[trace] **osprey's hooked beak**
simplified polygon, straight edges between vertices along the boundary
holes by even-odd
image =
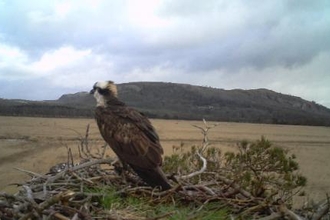
[[[91,94],[93,95],[95,93],[95,89],[94,88],[88,93]]]

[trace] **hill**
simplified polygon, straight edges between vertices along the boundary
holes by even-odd
[[[135,82],[131,83],[118,84],[118,88],[119,98],[129,105],[138,109],[150,117],[170,119],[179,119],[200,120],[204,118],[208,120],[263,123],[314,125],[330,126],[330,109],[313,102],[297,97],[279,93],[266,89],[244,90],[239,89],[229,90],[183,84],[156,82]],[[23,100],[8,100],[0,99],[0,115],[17,115],[57,117],[92,117],[95,101],[93,97],[86,92],[80,92],[75,94],[68,94],[61,96],[58,100],[34,102]]]

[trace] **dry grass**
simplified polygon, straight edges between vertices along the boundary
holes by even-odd
[[[94,141],[96,145],[102,145],[103,143],[95,123],[94,119],[61,119],[39,118],[9,117],[0,117],[0,191],[4,191],[11,192],[17,189],[13,186],[8,186],[8,183],[19,182],[29,177],[14,169],[14,166],[41,173],[47,172],[52,165],[66,161],[67,150],[65,146],[71,147],[74,154],[77,153],[77,147],[78,143],[76,140],[79,134],[83,135],[87,124],[91,124],[90,131],[90,138]],[[310,198],[318,199],[323,199],[326,192],[330,192],[330,163],[328,162],[330,157],[330,128],[324,127],[298,126],[228,123],[221,122],[220,125],[210,131],[209,136],[210,142],[216,146],[221,147],[224,151],[229,150],[234,150],[236,143],[245,140],[254,140],[259,139],[262,135],[275,144],[289,149],[296,155],[302,171],[309,181],[306,190],[310,194]],[[158,120],[151,120],[159,134],[164,149],[166,154],[172,154],[172,145],[179,145],[183,142],[188,147],[192,145],[200,144],[202,137],[198,129],[191,125],[201,125],[202,121]],[[113,154],[109,149],[106,154]]]

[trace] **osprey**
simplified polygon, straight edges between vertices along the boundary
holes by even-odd
[[[97,106],[95,110],[95,117],[101,134],[103,138],[109,145],[120,159],[124,165],[128,164],[137,174],[142,180],[152,187],[161,187],[162,190],[170,189],[171,187],[161,168],[163,150],[160,144],[158,136],[149,119],[134,109],[128,107],[117,98],[117,86],[111,81],[107,81],[105,82],[99,82],[95,83],[90,93],[93,94],[97,102]]]

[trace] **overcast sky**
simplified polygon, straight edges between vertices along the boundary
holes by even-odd
[[[56,99],[63,94],[90,90],[94,83],[101,80],[112,80],[118,83],[137,81],[159,81],[183,83],[229,89],[239,88],[244,89],[266,88],[282,93],[297,96],[330,107],[330,0],[324,0],[229,0],[88,0],[64,1],[32,0],[27,1],[17,0],[0,0],[0,98],[14,98],[38,100]]]

